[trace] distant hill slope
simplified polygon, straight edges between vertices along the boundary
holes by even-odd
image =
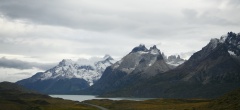
[[[96,110],[96,108],[80,104],[73,101],[69,101],[57,98],[52,98],[49,96],[37,93],[26,89],[14,83],[6,82],[1,82],[0,85],[0,110]]]

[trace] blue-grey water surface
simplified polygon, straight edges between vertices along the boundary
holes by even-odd
[[[85,100],[98,99],[103,99],[118,100],[128,100],[141,101],[149,99],[150,98],[102,98],[92,95],[49,95],[52,97],[60,98],[76,101],[80,101],[80,102]]]

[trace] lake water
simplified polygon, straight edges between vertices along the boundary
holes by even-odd
[[[98,99],[103,99],[118,100],[128,100],[141,101],[151,99],[149,98],[102,98],[92,95],[50,95],[51,97],[60,98],[71,100],[76,101],[80,101],[80,102],[85,100]]]

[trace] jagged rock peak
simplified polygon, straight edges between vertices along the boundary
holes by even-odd
[[[158,49],[156,45],[154,45],[151,47],[149,48],[151,49],[147,49],[144,44],[140,44],[140,45],[132,49],[133,50],[129,53],[142,52],[148,52],[152,54],[161,54],[160,50]]]
[[[144,44],[140,44],[140,45],[134,48],[133,48],[131,52],[136,52],[140,51],[147,52],[148,50],[145,46]]]

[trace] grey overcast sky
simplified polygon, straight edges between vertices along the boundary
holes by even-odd
[[[79,58],[101,57],[108,54],[116,58],[120,58],[130,52],[132,48],[140,44],[144,44],[148,47],[155,45],[163,52],[167,55],[178,54],[185,58],[189,57],[192,53],[199,50],[208,43],[211,38],[218,38],[230,31],[238,33],[240,29],[240,0],[0,0],[0,81],[14,81],[31,76],[38,71],[43,71],[52,66],[63,59],[71,59],[75,60]]]

